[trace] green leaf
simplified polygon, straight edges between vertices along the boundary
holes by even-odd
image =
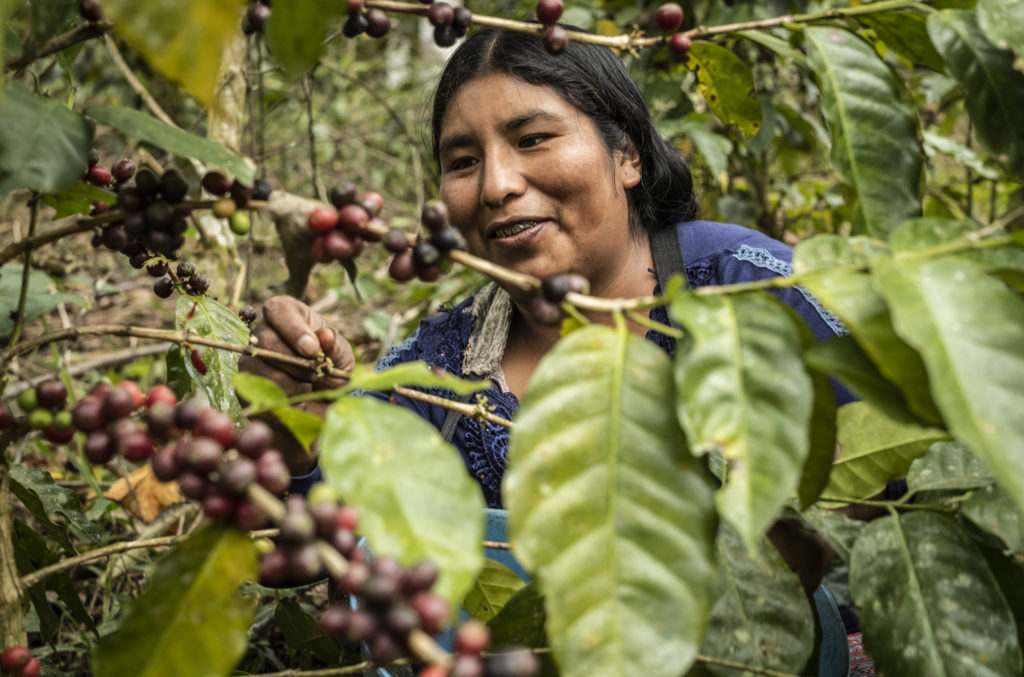
[[[77,13],[77,3],[72,0],[49,0],[45,2],[31,3],[30,24],[30,32],[25,42],[24,53],[30,60],[34,58],[40,48],[45,42],[65,29],[71,27],[71,20]]]
[[[952,433],[975,452],[1024,514],[1024,418],[1020,415],[1024,402],[1020,385],[1024,380],[1024,299],[977,268],[973,263],[958,259],[906,260],[879,258],[873,273],[892,310],[894,324],[900,335],[917,348],[926,363],[934,395]]]
[[[978,0],[977,9],[977,17],[980,27],[989,39],[998,47],[1013,50],[1019,57],[1024,54],[1024,0]]]
[[[909,98],[903,83],[866,43],[853,33],[828,27],[811,27],[805,30],[809,60],[821,87],[823,113],[828,122],[833,142],[831,155],[833,166],[849,190],[849,203],[855,218],[855,230],[873,235],[882,235],[907,218],[920,214],[923,170],[916,112],[907,102]]]
[[[116,200],[115,193],[84,182],[76,182],[60,193],[47,193],[42,196],[42,201],[57,210],[52,219],[56,220],[70,215],[77,214],[88,215],[91,211],[93,202],[101,202],[111,206]]]
[[[786,40],[775,36],[763,30],[742,30],[734,34],[761,45],[773,51],[780,56],[788,58],[796,65],[803,68],[808,68],[806,56],[800,51],[794,47]]]
[[[323,423],[323,419],[313,413],[289,407],[281,407],[271,411],[291,433],[308,453],[312,444],[321,434]]]
[[[167,78],[179,84],[203,106],[212,106],[223,51],[237,34],[242,14],[240,0],[181,0],[172,3],[154,2],[139,3],[132,0],[103,0],[103,14],[114,24],[117,35],[134,47],[150,64]]]
[[[112,106],[87,107],[85,113],[99,122],[109,125],[125,136],[149,143],[181,157],[194,159],[223,168],[245,185],[251,184],[255,176],[255,169],[247,159],[233,153],[218,143],[171,126],[145,113],[127,108]]]
[[[346,394],[357,390],[380,391],[390,390],[396,386],[421,387],[433,387],[447,389],[458,395],[467,395],[489,388],[489,383],[485,381],[469,381],[461,379],[446,372],[433,370],[426,362],[406,362],[378,372],[360,365],[353,369],[349,382],[338,394]]]
[[[276,384],[267,378],[244,372],[239,372],[234,375],[233,381],[237,394],[252,406],[267,410],[279,419],[279,420],[308,452],[312,443],[320,434],[322,428],[323,420],[315,414],[295,408],[287,404],[287,394]]]
[[[734,296],[699,296],[687,292],[676,297],[670,308],[671,316],[683,326],[693,340],[689,349],[677,351],[675,370],[678,416],[694,453],[719,450],[730,464],[727,480],[715,497],[720,515],[736,527],[747,546],[752,549],[788,499],[797,489],[809,447],[808,427],[812,411],[813,387],[802,363],[800,335],[793,319],[774,298],[762,293]]]
[[[840,458],[834,462],[829,483],[824,492],[829,498],[867,499],[882,491],[889,480],[905,477],[913,460],[922,456],[934,442],[949,440],[949,434],[944,430],[897,422],[866,402],[853,402],[839,409],[839,429],[838,436],[841,452]]]
[[[662,125],[670,130],[673,137],[680,136],[693,142],[699,155],[707,165],[712,174],[719,182],[728,181],[728,159],[733,147],[732,142],[725,135],[714,133],[709,126],[709,116],[702,117],[697,114],[691,114],[684,119],[669,125]]]
[[[997,47],[988,41],[978,24],[976,12],[947,10],[928,14],[927,25],[932,42],[945,59],[947,70],[963,87],[966,93],[964,102],[979,141],[1010,168],[1019,177],[1024,176],[1024,125],[1019,118],[1019,112],[1024,106],[1024,75],[1013,68],[1013,53]]]
[[[854,544],[865,526],[866,522],[848,517],[840,512],[815,505],[799,514],[801,519],[825,538],[844,562],[849,563]]]
[[[336,1],[326,2],[319,0],[293,0],[284,8],[288,11],[273,11],[265,27],[267,43],[271,52],[284,67],[287,75],[292,80],[296,80],[317,63],[329,27],[334,19],[341,16],[345,10],[345,3]]]
[[[319,461],[327,483],[346,503],[360,509],[360,530],[376,553],[392,556],[406,566],[424,558],[435,561],[442,573],[434,589],[454,606],[464,597],[482,563],[481,541],[484,533],[484,505],[479,485],[468,475],[460,455],[439,436],[438,430],[409,410],[368,397],[344,397],[331,405],[324,421]]]
[[[5,90],[5,100],[0,103],[0,116],[4,121],[0,128],[0,197],[17,187],[44,192],[59,192],[80,180],[87,167],[87,157],[92,144],[93,131],[82,117],[68,109],[58,101],[33,95],[19,83],[9,83]]]
[[[674,399],[670,362],[661,350],[620,326],[615,329],[591,324],[562,338],[540,363],[525,392],[511,439],[503,492],[509,512],[509,536],[517,557],[538,579],[548,612],[547,630],[556,661],[564,677],[592,677],[645,675],[675,677],[693,662],[710,610],[714,569],[713,542],[716,525],[709,475],[689,453],[673,412],[664,405]]]
[[[983,547],[981,549],[988,565],[1000,588],[1008,604],[1016,622],[1018,641],[1024,647],[1024,586],[1019,585],[1024,576],[1024,564],[1019,560],[1015,560],[993,548]]]
[[[738,535],[730,526],[723,524],[719,531],[717,542],[719,569],[715,592],[716,598],[708,631],[701,645],[702,655],[790,673],[799,673],[807,662],[814,645],[814,619],[808,599],[798,578],[767,539],[762,537],[753,556],[749,555]],[[708,664],[708,668],[712,675],[735,675],[735,671]]]
[[[462,608],[473,618],[486,622],[497,615],[512,596],[527,584],[507,567],[499,562],[485,558],[483,567],[477,575],[472,586],[462,602]]]
[[[523,586],[510,597],[497,615],[487,622],[490,632],[491,645],[495,647],[514,646],[524,646],[532,648],[539,648],[547,645],[545,622],[546,617],[543,600],[539,593],[536,582],[532,582]]]
[[[996,179],[1000,178],[1000,172],[981,158],[970,148],[950,138],[928,131],[923,131],[924,146],[926,154],[931,158],[936,153],[941,153],[950,157],[962,165],[976,172],[980,177],[988,179]]]
[[[186,399],[193,391],[193,382],[186,366],[186,359],[181,347],[175,344],[169,348],[165,359],[167,366],[167,384],[175,393],[179,400]]]
[[[977,490],[962,504],[962,512],[974,524],[998,537],[1005,545],[1005,550],[1024,555],[1024,521],[1014,509],[1013,502],[1005,491],[995,486],[988,486]]]
[[[249,329],[233,311],[208,296],[193,297],[183,294],[178,297],[176,308],[176,329],[189,331],[193,335],[240,345],[249,345]],[[238,423],[242,418],[241,408],[235,393],[233,378],[237,371],[239,353],[202,346],[195,346],[207,368],[206,375],[200,374],[190,358],[182,362],[197,388],[206,394],[212,407],[228,415]]]
[[[253,614],[254,605],[239,594],[238,587],[244,581],[254,579],[257,574],[257,551],[249,535],[227,526],[207,526],[198,531],[157,562],[147,590],[132,600],[120,629],[102,640],[93,653],[93,670],[96,677],[179,677],[185,674],[196,677],[222,677],[230,673],[247,648],[247,633]]]
[[[104,539],[104,534],[95,524],[84,515],[81,504],[76,493],[69,489],[57,485],[49,473],[44,470],[20,465],[11,465],[10,474],[12,482],[12,491],[28,506],[26,499],[30,493],[33,498],[28,500],[43,510],[42,518],[48,519],[48,515],[58,514],[65,518],[75,529],[94,543],[101,543]],[[33,515],[42,521],[41,515]]]
[[[762,119],[761,107],[756,95],[753,77],[747,65],[730,50],[709,41],[696,41],[687,55],[685,65],[698,78],[698,89],[704,97],[713,113],[724,123],[735,125],[747,136],[754,136],[760,128]]]
[[[24,315],[25,323],[30,322],[62,303],[73,303],[84,309],[88,309],[89,305],[85,298],[77,294],[54,292],[54,281],[45,272],[30,269]],[[23,269],[21,264],[9,263],[0,267],[0,336],[9,336],[13,329],[13,321],[12,316],[17,309],[20,293]]]
[[[873,30],[880,40],[891,50],[915,66],[923,66],[938,72],[943,72],[943,60],[932,44],[928,35],[925,15],[914,11],[904,11],[894,12],[890,11],[858,15],[856,19],[862,25]]]
[[[338,644],[324,633],[318,621],[293,598],[284,598],[277,603],[274,615],[275,622],[293,651],[310,651],[319,661],[331,665],[336,664],[341,656]]]
[[[970,674],[998,676],[1020,674],[1022,660],[1013,617],[978,548],[964,532],[945,516],[925,511],[914,511],[898,518],[886,517],[869,524],[855,545],[850,570],[850,589],[854,602],[860,605],[866,651],[874,657],[879,670],[885,674],[947,676]]]
[[[973,453],[962,445],[955,442],[940,442],[931,446],[924,456],[913,461],[907,474],[908,491],[915,493],[929,491],[964,491],[989,485],[995,482],[993,478]]]

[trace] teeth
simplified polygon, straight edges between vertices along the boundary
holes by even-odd
[[[523,221],[499,229],[494,232],[494,237],[501,238],[509,237],[532,227],[538,223],[537,221]]]

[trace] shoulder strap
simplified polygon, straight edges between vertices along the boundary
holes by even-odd
[[[656,274],[660,287],[664,289],[669,278],[673,275],[680,272],[685,273],[685,265],[678,236],[678,228],[674,226],[660,229],[651,234],[650,243]]]
[[[461,412],[448,408],[445,420],[440,431],[441,435],[445,442],[450,443],[452,442],[456,428],[462,416]],[[471,402],[472,395],[454,397],[454,401],[466,403]]]

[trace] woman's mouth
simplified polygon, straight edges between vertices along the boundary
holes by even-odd
[[[509,238],[535,227],[540,222],[535,220],[524,220],[499,227],[492,231],[490,235],[491,239],[500,239]]]

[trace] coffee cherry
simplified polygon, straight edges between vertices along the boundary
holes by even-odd
[[[32,658],[30,650],[25,646],[18,645],[5,648],[0,655],[0,665],[8,669],[19,669],[25,666]]]
[[[454,13],[452,25],[455,30],[458,37],[463,37],[473,20],[472,12],[467,8],[462,6],[454,7]]]
[[[228,218],[236,212],[237,208],[234,201],[230,198],[226,197],[215,201],[211,208],[213,214],[219,218]]]
[[[467,655],[457,655],[454,659],[449,673],[449,677],[484,677],[483,665],[479,657]]]
[[[252,200],[265,201],[269,198],[272,191],[272,186],[270,180],[266,178],[259,178],[254,181],[252,196]]]
[[[544,30],[542,35],[542,39],[545,49],[550,53],[556,55],[561,54],[568,47],[569,41],[568,34],[562,26],[553,25]]]
[[[112,176],[110,170],[99,165],[88,168],[85,178],[87,182],[97,186],[104,187],[110,183]]]
[[[479,655],[489,646],[490,636],[489,631],[486,625],[480,621],[475,619],[470,619],[457,629],[455,637],[455,649],[457,653],[468,655]]]
[[[335,640],[339,640],[345,637],[348,629],[348,622],[351,611],[343,606],[336,604],[328,607],[321,615],[319,621],[320,626],[324,633]]]
[[[389,266],[389,274],[395,281],[402,282],[406,282],[412,280],[416,275],[416,268],[413,260],[413,256],[411,250],[407,250],[397,254],[392,260]]]
[[[15,677],[39,677],[41,670],[41,666],[38,660],[34,656],[26,664],[19,673],[16,673]]]
[[[207,437],[196,436],[191,441],[188,447],[188,461],[190,468],[201,475],[205,475],[217,469],[223,459],[224,449],[217,441]]]
[[[86,398],[77,403],[74,408],[72,414],[72,422],[75,427],[85,432],[91,432],[105,426],[106,418],[103,411],[103,403],[95,399]]]
[[[93,465],[103,465],[114,455],[115,447],[113,436],[103,429],[90,432],[87,436],[83,448],[86,457]]]
[[[207,367],[198,349],[193,348],[190,354],[190,360],[192,365],[200,375],[205,376],[207,372]]]
[[[442,665],[432,664],[417,673],[417,677],[449,677],[448,669]]]
[[[385,665],[397,660],[403,656],[403,652],[402,648],[391,635],[379,632],[369,641],[369,653],[374,662],[380,665]]]
[[[536,9],[536,14],[539,22],[546,25],[555,24],[561,17],[564,10],[563,4],[561,0],[539,0]]]
[[[540,668],[539,661],[529,649],[518,647],[492,652],[483,659],[484,671],[487,677],[535,677],[540,674]]]
[[[131,393],[126,389],[118,387],[110,390],[103,401],[103,413],[106,420],[112,421],[126,417],[134,410],[134,400]]]
[[[154,283],[154,294],[160,298],[168,298],[173,293],[174,285],[173,280],[168,277],[164,277]]]
[[[364,191],[357,197],[357,203],[364,208],[371,218],[379,215],[383,206],[383,197],[378,193],[374,191]]]
[[[53,444],[58,445],[66,444],[72,440],[76,432],[74,428],[63,428],[59,427],[56,422],[42,429],[42,437]]]
[[[90,208],[89,215],[98,215],[106,212],[110,209],[109,205],[104,202],[100,201],[94,201],[90,203]]]
[[[275,494],[279,494],[287,490],[291,482],[290,472],[279,451],[273,450],[266,450],[257,460],[257,482],[268,491]]]
[[[119,383],[116,387],[127,391],[132,396],[133,408],[139,408],[145,405],[145,394],[135,381],[126,380]]]
[[[332,209],[323,207],[320,207],[313,210],[309,215],[307,221],[310,230],[317,233],[325,233],[330,231],[334,228],[338,221],[338,212]]]
[[[109,382],[101,381],[93,385],[88,392],[86,397],[102,401],[113,387]]]
[[[343,260],[352,258],[356,252],[356,248],[352,239],[337,231],[331,231],[324,236],[323,246],[326,253],[331,259]]]
[[[173,428],[174,414],[175,409],[173,404],[161,401],[153,403],[146,412],[145,419],[150,433],[158,437],[163,437],[169,434]]]
[[[193,400],[185,400],[178,404],[175,410],[175,425],[182,430],[192,430],[198,422],[199,416],[199,408]]]
[[[196,270],[194,264],[187,261],[183,261],[178,264],[176,271],[179,278],[183,279],[188,278],[195,274]]]
[[[337,515],[337,525],[339,529],[355,532],[358,526],[359,516],[358,510],[352,506],[344,505],[339,508]]]
[[[263,527],[267,521],[267,515],[259,505],[245,498],[238,501],[234,514],[233,519],[236,528],[245,531],[249,531]]]
[[[121,159],[112,166],[111,171],[113,178],[122,183],[128,181],[134,176],[136,168],[134,163],[129,159]]]
[[[231,181],[221,173],[213,171],[204,175],[201,182],[204,189],[208,192],[214,195],[221,196],[225,195],[229,192],[231,185]]]
[[[4,403],[0,402],[0,431],[5,430],[13,426],[15,419],[14,415],[9,407]]]
[[[545,298],[553,303],[560,303],[569,292],[573,292],[581,294],[585,294],[589,292],[589,282],[581,276],[570,274],[557,274],[546,277],[542,281],[541,288]]]
[[[421,560],[404,573],[402,583],[403,591],[408,595],[413,595],[420,592],[426,592],[433,586],[437,579],[439,574],[439,570],[436,564],[429,560]]]
[[[36,392],[38,405],[50,409],[54,410],[63,408],[66,402],[68,393],[66,388],[62,382],[58,379],[49,379],[39,383],[36,387]]]
[[[426,229],[432,232],[437,232],[444,228],[447,224],[449,217],[449,212],[445,203],[439,200],[431,200],[424,204],[421,213],[421,222]]]
[[[134,462],[140,462],[149,458],[152,454],[154,450],[153,440],[147,432],[141,431],[137,431],[121,439],[118,444],[118,448],[122,456],[127,460]]]
[[[446,227],[432,235],[429,242],[436,247],[443,255],[453,250],[465,250],[467,246],[465,239],[459,231],[452,227]]]
[[[432,3],[427,12],[427,18],[434,27],[438,26],[451,24],[454,18],[454,12],[452,6],[446,2],[438,0]]]
[[[368,23],[364,16],[360,12],[350,13],[343,26],[342,31],[343,35],[348,38],[354,38],[366,31]]]
[[[279,523],[281,542],[297,544],[311,542],[316,534],[316,527],[312,515],[304,509],[289,509]]]
[[[142,195],[147,197],[155,195],[160,189],[160,178],[149,167],[144,167],[137,170],[135,177],[135,186]]]
[[[101,22],[103,17],[99,0],[79,0],[79,10],[81,15],[86,21],[93,22]]]
[[[359,593],[370,577],[370,572],[368,567],[364,564],[360,562],[350,562],[350,566],[339,582],[342,590],[351,595]]]
[[[238,457],[221,468],[221,484],[226,491],[238,495],[243,495],[256,480],[256,468],[254,460],[244,457]]]
[[[147,273],[153,277],[163,277],[167,272],[169,267],[166,261],[157,261],[146,266]]]
[[[258,3],[254,3],[249,6],[246,15],[246,24],[253,32],[262,32],[266,21],[270,19],[271,9],[265,5]]]
[[[424,268],[437,265],[441,259],[441,254],[437,247],[429,242],[421,241],[416,244],[412,249],[413,260],[418,270]]]
[[[375,38],[380,38],[385,36],[389,31],[391,26],[390,21],[386,13],[376,8],[372,8],[367,11],[365,16],[367,23],[366,31],[369,36]]]
[[[662,31],[667,32],[676,31],[682,23],[684,15],[683,8],[677,3],[671,2],[660,5],[657,10],[655,20],[657,25]]]
[[[367,210],[362,206],[358,204],[349,204],[340,209],[336,214],[336,220],[335,222],[342,231],[351,236],[358,236],[365,232],[370,216]]]
[[[247,305],[240,309],[238,314],[240,319],[247,325],[252,325],[257,319],[257,314],[255,309],[251,305]]]
[[[353,610],[349,617],[347,637],[348,641],[356,643],[365,641],[371,638],[377,631],[377,621],[373,615],[362,609]]]
[[[112,224],[105,227],[102,233],[103,244],[109,249],[115,251],[120,251],[128,242],[128,237],[123,225],[119,224]]]
[[[181,172],[176,169],[172,168],[164,172],[160,179],[160,192],[163,198],[172,203],[180,202],[187,195],[189,187],[187,182]]]
[[[239,453],[251,459],[257,459],[269,447],[272,440],[272,432],[269,426],[261,421],[251,421],[240,429],[236,437],[235,446]]]
[[[191,295],[203,295],[208,290],[209,282],[205,275],[198,273],[194,273],[187,282],[187,289]]]
[[[452,47],[457,39],[457,32],[451,23],[436,26],[433,35],[435,43],[442,48]]]
[[[177,405],[177,397],[172,389],[168,385],[159,384],[152,387],[145,396],[144,405],[149,408],[151,408],[158,403],[164,403],[173,407]]]
[[[228,449],[235,444],[234,423],[228,415],[213,409],[206,409],[200,413],[197,424],[193,428],[194,435],[203,436],[213,439]]]
[[[200,500],[204,497],[207,488],[208,482],[205,476],[190,470],[183,471],[178,479],[180,490],[185,497],[194,500]]]
[[[310,582],[317,579],[320,575],[322,568],[322,562],[315,543],[305,543],[290,553],[288,570],[291,577],[300,584]]]
[[[41,430],[45,428],[53,423],[53,413],[45,409],[39,408],[30,412],[28,418],[29,425],[34,429]]]
[[[180,468],[176,459],[175,449],[176,445],[172,443],[163,446],[153,454],[150,463],[151,469],[155,477],[162,482],[168,482],[177,478],[180,473]]]
[[[352,182],[345,182],[339,186],[331,189],[329,193],[329,200],[334,207],[339,210],[347,205],[355,202],[357,194],[357,188]]]
[[[412,607],[418,615],[420,620],[420,626],[427,634],[436,635],[444,628],[447,622],[449,613],[449,605],[445,599],[433,593],[425,592],[414,595],[410,601]]]
[[[551,326],[559,324],[562,318],[562,311],[558,304],[552,302],[542,297],[532,297],[529,303],[529,312],[534,319],[541,324]]]
[[[337,529],[333,534],[330,540],[333,546],[346,558],[350,558],[355,550],[358,542],[357,537],[350,531],[341,529]]]
[[[99,160],[99,156],[98,152],[95,148],[91,148],[89,152],[87,157],[87,161],[88,167],[92,167],[98,164]]]
[[[247,235],[251,229],[251,221],[247,212],[239,210],[232,214],[229,221],[229,227],[234,234],[241,236]]]
[[[237,207],[242,209],[247,207],[252,194],[252,188],[243,184],[236,179],[230,184],[229,192],[230,196],[235,202]]]
[[[384,236],[383,241],[383,246],[388,250],[395,253],[400,253],[407,250],[409,246],[408,238],[403,230],[396,228],[390,228]]]
[[[674,33],[669,40],[669,48],[672,53],[679,55],[685,54],[690,50],[692,45],[691,38],[684,33]]]

